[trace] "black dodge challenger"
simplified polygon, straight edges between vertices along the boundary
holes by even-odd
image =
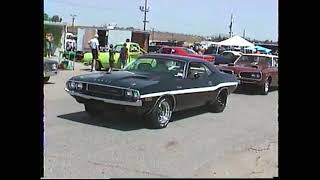
[[[172,112],[178,111],[205,105],[213,112],[222,112],[226,105],[228,95],[236,89],[238,82],[235,76],[220,71],[208,62],[198,59],[174,55],[152,54],[147,54],[139,57],[126,66],[124,70],[94,73],[72,77],[67,81],[65,90],[79,102],[84,104],[86,112],[92,115],[96,115],[113,107],[120,108],[124,110],[137,113],[144,116],[149,127],[154,128],[162,128],[167,126],[171,118]]]

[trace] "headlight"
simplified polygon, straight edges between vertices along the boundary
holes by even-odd
[[[131,97],[133,95],[132,90],[126,90],[126,96]]]
[[[260,77],[261,77],[259,73],[255,73],[251,74],[251,77],[254,78],[260,79]]]
[[[75,89],[76,87],[76,83],[72,81],[68,84],[70,85],[70,89]]]
[[[52,64],[52,69],[54,70],[58,69],[57,68],[56,64]]]
[[[133,91],[133,97],[137,99],[141,96],[140,95],[139,91],[135,91],[137,90]]]
[[[77,89],[82,89],[83,85],[82,83],[76,83]]]
[[[125,95],[130,98],[137,99],[141,98],[140,97],[140,95],[139,91],[135,90],[126,90]]]

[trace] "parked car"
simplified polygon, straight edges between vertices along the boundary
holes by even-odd
[[[247,84],[258,86],[259,90],[262,94],[267,95],[269,91],[270,87],[278,87],[278,56],[262,54],[244,54],[239,58],[235,62],[230,64],[227,66],[220,66],[219,69],[224,72],[228,73],[233,74],[240,80],[240,84],[249,85]]]
[[[84,104],[86,112],[92,115],[96,115],[101,112],[105,112],[110,108],[114,107],[139,114],[144,116],[148,125],[153,128],[161,128],[166,127],[171,119],[172,112],[178,111],[205,105],[213,112],[222,112],[225,108],[227,101],[227,96],[237,88],[238,80],[232,75],[224,73],[215,68],[212,64],[205,61],[194,58],[173,55],[155,54],[147,54],[139,57],[128,65],[124,70],[113,71],[109,73],[103,72],[92,73],[73,77],[67,81],[65,90],[78,102]]]
[[[58,62],[53,60],[45,59],[44,58],[43,65],[44,81],[44,82],[48,82],[51,76],[57,75],[58,71]]]
[[[139,45],[139,44],[131,42],[127,42],[128,54],[128,62],[126,63],[129,63],[134,60],[140,55],[144,53],[146,53]],[[98,59],[96,62],[96,70],[101,70],[101,68],[109,68],[109,52],[100,52],[99,55]],[[120,51],[123,46],[124,43],[120,44],[116,44],[114,47],[114,48],[116,52],[114,56],[115,60],[115,66],[116,68],[120,68],[120,63],[119,59],[120,55]],[[84,65],[91,65],[92,61],[92,53],[90,52],[88,52],[84,54],[84,56],[83,61]]]
[[[215,58],[215,65],[224,64],[234,63],[241,55],[242,54],[241,52],[233,51],[225,51],[220,54],[218,55],[213,55]]]
[[[177,55],[190,57],[202,59],[207,61],[212,62],[214,61],[214,57],[213,56],[203,55],[196,53],[194,50],[186,48],[187,47],[176,47],[164,46],[166,47],[162,47],[159,51],[159,53],[164,54],[172,54]]]

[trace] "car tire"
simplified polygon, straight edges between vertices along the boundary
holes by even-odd
[[[100,61],[96,60],[95,65],[95,70],[100,71],[101,69],[101,65]]]
[[[261,94],[264,95],[268,95],[268,91],[269,93],[271,79],[269,78],[267,78],[263,84],[261,88],[260,86],[261,92]]]
[[[168,124],[171,119],[172,112],[173,108],[172,103],[169,98],[165,97],[164,97],[160,99],[159,99],[155,105],[147,115],[145,115],[145,120],[147,127],[154,129],[158,129],[165,128]]]
[[[49,81],[50,77],[49,75],[48,77],[44,77],[44,82],[47,83]]]
[[[85,109],[85,110],[89,115],[94,117],[99,116],[97,115],[101,112],[92,104],[87,104],[89,103],[85,104],[84,103]]]
[[[218,113],[223,112],[226,106],[227,100],[227,95],[228,97],[227,91],[223,90],[224,91],[220,91],[218,95],[214,101],[209,105],[209,111],[211,112]]]

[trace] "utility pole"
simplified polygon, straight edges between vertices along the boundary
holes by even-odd
[[[69,15],[72,17],[72,32],[74,32],[74,28],[75,18],[77,15],[73,14]]]
[[[244,39],[245,37],[245,33],[246,33],[244,28],[243,37]]]
[[[147,12],[149,12],[149,7],[147,7],[147,0],[145,0],[145,4],[146,5],[142,6],[139,7],[140,11],[144,12],[144,20],[143,21],[144,25],[144,29],[143,29],[145,32],[146,28],[146,23],[150,22],[148,21],[147,20]]]
[[[232,29],[234,19],[233,18],[233,14],[231,14],[231,18],[229,28],[229,35],[231,38],[233,34]]]

